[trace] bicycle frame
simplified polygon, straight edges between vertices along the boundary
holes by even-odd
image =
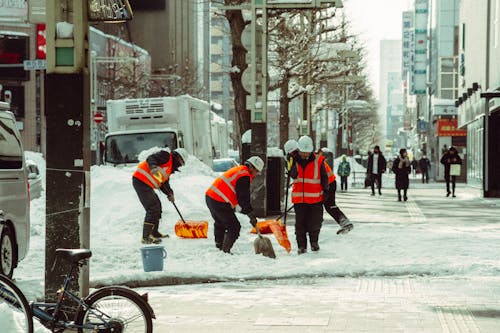
[[[43,325],[44,321],[47,323],[46,327],[51,328],[80,329],[91,329],[98,330],[95,332],[107,332],[107,327],[106,323],[97,325],[94,324],[76,325],[73,321],[61,320],[57,318],[61,311],[62,304],[66,297],[67,296],[74,301],[80,306],[86,309],[86,310],[90,308],[83,299],[74,294],[68,290],[69,284],[73,279],[74,266],[71,266],[70,273],[66,275],[64,281],[62,289],[59,290],[60,294],[56,303],[34,302],[30,303],[33,316],[41,320]],[[99,312],[101,318],[106,316],[104,313],[96,309],[90,309],[98,314]],[[49,313],[46,309],[54,309],[53,313]],[[79,263],[78,266],[80,267],[84,265]],[[51,326],[53,327],[48,327],[47,325]]]

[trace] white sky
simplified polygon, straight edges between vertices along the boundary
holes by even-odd
[[[408,9],[412,0],[380,0],[376,1],[370,0],[343,0],[347,18],[351,21],[353,32],[359,35],[359,39],[365,46],[368,54],[367,65],[368,72],[374,91],[374,96],[378,97],[379,84],[380,48],[380,40],[385,39],[401,39],[402,12]]]

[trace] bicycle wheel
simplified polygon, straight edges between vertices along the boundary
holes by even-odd
[[[33,333],[33,320],[30,307],[24,295],[11,280],[0,274],[0,327],[2,328],[2,332],[22,332]]]
[[[123,332],[152,333],[152,314],[144,300],[136,293],[130,289],[118,287],[105,287],[94,292],[87,297],[85,301],[89,308],[79,307],[75,321],[76,325],[104,325],[109,328],[113,328],[116,332]],[[80,333],[94,332],[93,329],[78,329]]]

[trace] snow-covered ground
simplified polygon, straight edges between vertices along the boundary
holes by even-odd
[[[500,227],[496,224],[469,223],[458,220],[451,226],[452,220],[446,220],[450,215],[443,214],[441,220],[414,223],[401,217],[418,213],[418,207],[412,200],[413,191],[406,206],[386,196],[370,198],[368,193],[355,192],[339,193],[342,208],[355,223],[354,231],[341,237],[335,234],[339,227],[326,215],[320,238],[321,251],[297,256],[293,225],[287,227],[293,250],[289,255],[276,241],[272,235],[268,235],[272,241],[277,255],[276,260],[254,255],[253,242],[256,236],[251,234],[247,216],[238,215],[242,226],[241,235],[233,247],[233,255],[225,255],[215,248],[213,237],[213,221],[206,206],[204,193],[215,178],[215,172],[191,156],[186,166],[172,176],[171,183],[175,193],[176,202],[185,219],[192,220],[207,220],[209,224],[209,239],[180,239],[175,236],[173,228],[179,217],[165,196],[160,193],[163,206],[163,215],[159,231],[170,233],[171,237],[162,241],[168,254],[163,272],[143,272],[140,248],[144,211],[131,184],[131,177],[136,167],[120,168],[105,166],[92,166],[91,221],[91,248],[93,256],[90,262],[90,274],[91,284],[118,284],[131,281],[142,281],[154,279],[183,278],[227,280],[294,277],[303,276],[404,276],[411,275],[448,276],[494,276],[500,274],[500,258],[493,250],[500,239]],[[33,200],[31,206],[31,243],[29,255],[19,265],[15,273],[16,283],[31,297],[42,295],[44,274],[45,196],[44,192],[41,198]]]

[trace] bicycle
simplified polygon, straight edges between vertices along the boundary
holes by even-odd
[[[69,283],[76,278],[75,274],[79,268],[85,265],[92,254],[90,250],[82,249],[57,249],[54,267],[58,258],[71,262],[69,273],[64,276],[63,286],[57,293],[57,303],[28,302],[25,296],[7,276],[0,275],[0,325],[12,325],[12,330],[5,330],[2,326],[2,332],[33,332],[33,316],[44,326],[53,332],[60,333],[70,330],[82,333],[109,333],[136,332],[153,333],[152,319],[156,319],[154,312],[148,302],[147,293],[142,295],[126,287],[116,286],[104,287],[94,291],[84,298],[80,298],[69,290]],[[74,320],[69,320],[70,313],[76,309]],[[71,302],[76,303],[76,306],[67,306]]]

